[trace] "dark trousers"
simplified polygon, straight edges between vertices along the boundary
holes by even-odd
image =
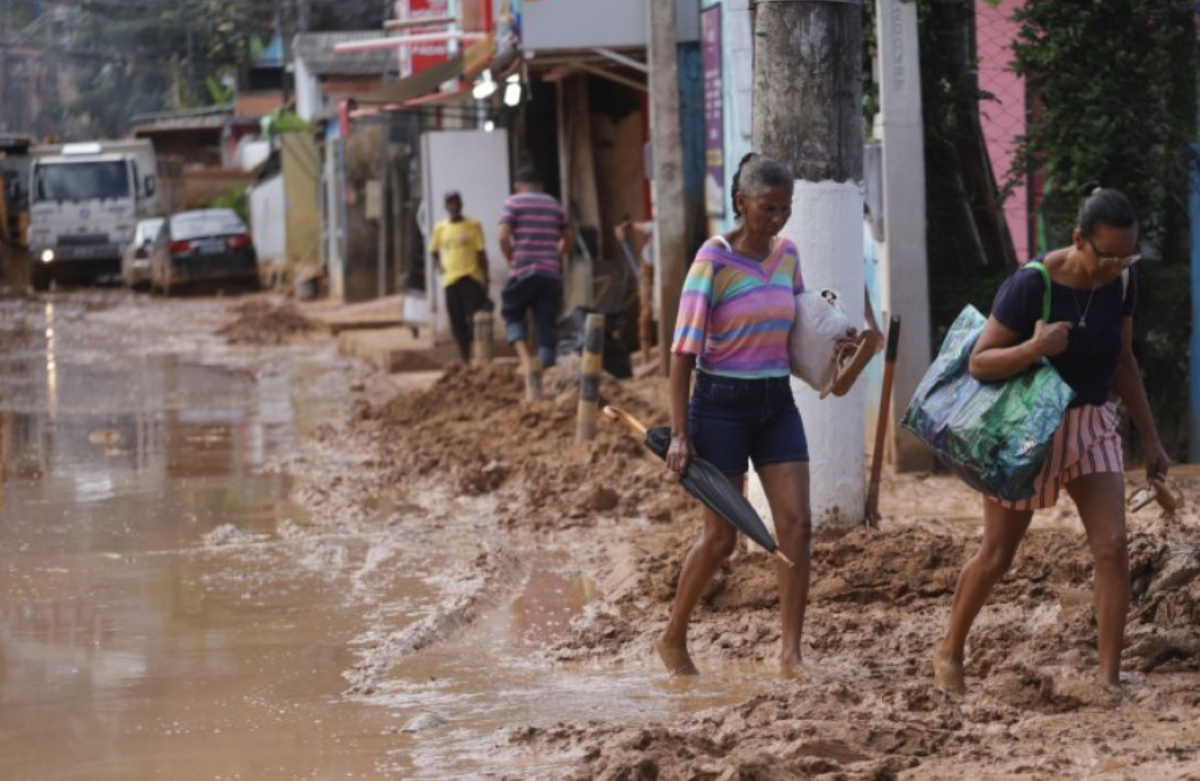
[[[447,312],[453,334],[463,360],[468,363],[471,358],[471,347],[474,331],[474,315],[485,306],[486,292],[482,284],[470,276],[459,279],[445,288]]]
[[[533,312],[539,358],[545,368],[555,365],[557,338],[557,321],[562,302],[563,286],[559,279],[541,274],[532,274],[521,278],[510,278],[503,288],[501,296],[502,315],[506,324],[506,339],[511,344],[527,339],[525,320],[527,312]]]

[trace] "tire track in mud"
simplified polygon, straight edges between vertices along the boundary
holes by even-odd
[[[400,478],[377,433],[344,423],[326,425],[315,431],[305,447],[275,465],[298,480],[292,499],[312,513],[312,526],[289,525],[283,536],[298,549],[297,559],[349,585],[348,597],[367,607],[368,628],[351,643],[358,661],[342,674],[348,682],[347,697],[365,697],[374,694],[393,668],[414,654],[450,640],[517,593],[529,570],[519,557],[494,538],[491,500],[452,497],[436,481]],[[432,610],[413,622],[396,629],[397,615],[412,612],[407,595],[397,592],[396,577],[420,573],[420,580],[433,591],[421,601]],[[445,545],[446,536],[455,535],[471,539],[470,544]],[[399,492],[404,498],[396,501],[391,495]]]
[[[473,560],[453,566],[436,580],[443,588],[439,606],[435,612],[402,629],[388,633],[380,639],[374,630],[356,642],[368,646],[359,652],[360,661],[343,674],[350,684],[347,694],[354,696],[368,696],[374,694],[391,669],[409,656],[439,643],[451,640],[462,630],[476,622],[485,611],[498,607],[515,593],[529,572],[517,556],[505,550],[481,552]]]

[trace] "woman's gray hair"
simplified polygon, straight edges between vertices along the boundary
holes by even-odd
[[[734,215],[739,219],[743,216],[737,205],[737,196],[741,193],[757,192],[767,188],[783,187],[790,191],[794,188],[794,177],[784,165],[769,157],[751,151],[743,157],[733,177],[731,191]]]

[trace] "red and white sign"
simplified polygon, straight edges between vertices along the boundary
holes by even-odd
[[[446,62],[448,58],[448,42],[440,41],[400,47],[399,52],[399,70],[401,78],[406,78],[439,64]],[[445,17],[448,13],[448,0],[397,0],[395,4],[395,17],[400,20]],[[426,27],[416,27],[405,31],[406,34],[437,33],[445,32],[445,24]]]

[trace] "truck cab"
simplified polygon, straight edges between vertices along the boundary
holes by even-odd
[[[35,148],[30,175],[30,221],[28,244],[33,288],[45,291],[52,281],[93,282],[101,276],[119,274],[122,251],[132,238],[138,220],[157,213],[157,176],[152,147],[148,141],[113,141]]]

